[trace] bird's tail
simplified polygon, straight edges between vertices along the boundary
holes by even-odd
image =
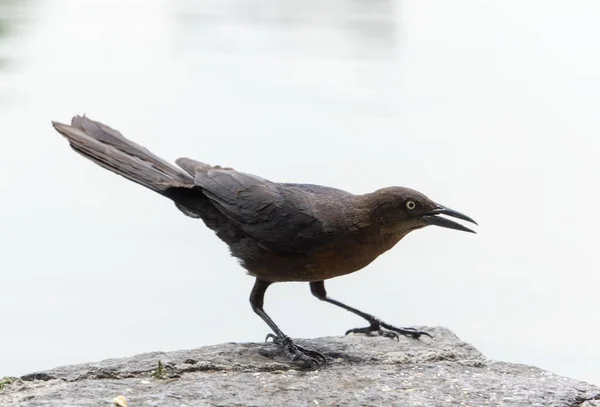
[[[168,196],[167,191],[175,187],[193,187],[193,178],[186,173],[150,152],[145,148],[125,138],[117,131],[101,123],[92,120],[84,116],[74,116],[70,125],[52,122],[54,128],[68,140],[71,146],[75,151],[99,165],[128,179],[163,195]]]

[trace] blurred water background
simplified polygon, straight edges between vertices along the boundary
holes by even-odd
[[[531,364],[600,385],[600,315],[597,200],[599,167],[600,53],[598,49],[600,2],[508,1],[276,0],[0,0],[0,375],[18,375],[55,366],[159,350],[174,350],[227,341],[262,341],[268,328],[251,310],[247,298],[253,282],[228,254],[227,249],[201,222],[186,218],[168,201],[75,155],[50,125],[51,120],[68,122],[73,114],[84,114],[106,123],[167,159],[187,156],[257,174],[273,180],[326,184],[361,193],[392,184],[412,187],[479,220],[478,236],[435,228],[415,232],[365,270],[327,283],[331,296],[397,325],[445,325],[491,358]],[[307,284],[280,284],[268,289],[265,308],[287,333],[295,338],[338,335],[363,321],[311,296]]]

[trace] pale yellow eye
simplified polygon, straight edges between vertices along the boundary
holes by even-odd
[[[415,209],[416,205],[414,201],[410,200],[406,202],[406,205],[407,209],[411,210]]]

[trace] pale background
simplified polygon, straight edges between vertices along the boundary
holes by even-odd
[[[478,236],[433,227],[414,233],[362,272],[328,282],[330,295],[397,325],[444,325],[491,358],[531,364],[600,385],[600,270],[597,252],[600,109],[600,4],[596,1],[520,1],[252,0],[75,0],[1,1],[0,62],[0,375],[18,375],[51,367],[158,350],[167,351],[229,341],[261,341],[269,329],[251,310],[247,300],[253,282],[229,255],[226,247],[202,223],[183,216],[170,202],[77,156],[50,126],[50,120],[69,121],[72,115],[85,113],[112,126],[168,160],[186,156],[254,173],[274,180],[326,184],[361,193],[389,185],[409,186],[480,221]],[[268,290],[265,307],[286,333],[296,338],[338,335],[364,321],[311,296],[307,284],[280,284]]]

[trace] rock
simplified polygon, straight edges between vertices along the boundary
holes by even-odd
[[[442,328],[421,328],[429,331],[435,337],[418,340],[401,337],[399,342],[387,338],[356,335],[297,341],[301,345],[317,349],[328,357],[329,365],[318,371],[309,371],[288,363],[276,345],[260,343],[230,343],[167,353],[157,352],[87,364],[60,367],[49,371],[29,374],[6,384],[0,394],[0,406],[114,406],[120,403],[131,406],[351,406],[499,406],[590,407],[600,405],[600,387],[563,377],[529,366],[488,360],[472,346],[460,340],[449,330]]]

